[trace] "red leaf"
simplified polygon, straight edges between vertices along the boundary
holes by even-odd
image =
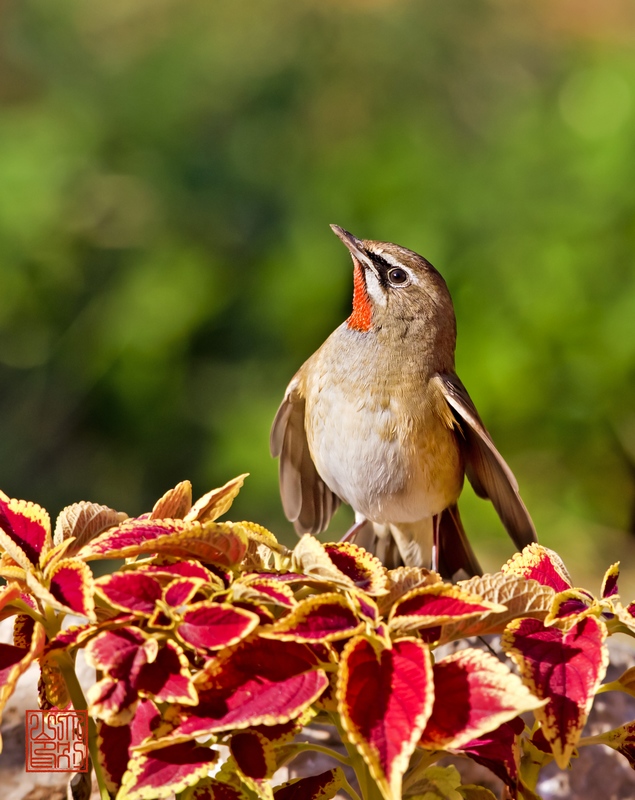
[[[421,738],[420,746],[430,749],[460,749],[469,742],[497,728],[503,723],[526,711],[537,708],[542,703],[528,691],[519,678],[494,656],[483,651],[469,648],[457,652],[434,665],[435,702],[430,718]]]
[[[183,615],[183,622],[177,627],[177,634],[182,641],[202,652],[219,649],[235,644],[249,634],[259,623],[259,618],[255,613],[235,607],[230,604],[203,601],[190,607],[188,611]]]
[[[274,800],[331,800],[343,786],[345,777],[343,771],[338,767],[316,775],[292,780],[274,789]]]
[[[143,800],[147,798],[167,797],[172,793],[177,794],[205,777],[218,758],[217,752],[190,742],[183,742],[159,749],[151,750],[137,755],[130,761],[128,770],[123,778],[121,791],[117,795],[118,800]]]
[[[392,630],[409,631],[431,626],[437,626],[473,616],[478,616],[488,612],[504,612],[506,607],[485,601],[479,596],[470,594],[457,586],[441,583],[436,583],[431,585],[413,589],[396,603],[390,615],[389,624]]]
[[[310,597],[304,600],[263,635],[281,639],[311,642],[330,641],[350,637],[361,630],[364,624],[356,615],[345,596],[335,593],[327,593]]]
[[[257,577],[256,579],[248,579],[237,585],[244,586],[262,598],[266,598],[263,602],[271,602],[285,607],[290,608],[296,605],[295,597],[291,588],[285,583],[269,578],[261,578]]]
[[[140,615],[148,616],[154,612],[156,601],[162,597],[162,589],[160,583],[154,578],[142,573],[130,571],[131,572],[119,572],[99,579],[96,583],[96,590],[114,607]]]
[[[92,573],[88,565],[74,558],[60,561],[52,568],[49,575],[50,583],[49,590],[58,602],[75,613],[94,619],[94,601],[93,597],[94,587]]]
[[[97,724],[97,738],[99,761],[106,780],[106,786],[110,793],[115,794],[120,787],[129,759],[132,755],[131,748],[140,744],[146,739],[152,736],[153,731],[161,721],[160,713],[152,701],[146,700],[139,703],[136,709],[135,714],[130,724],[116,727],[108,725],[100,720]]]
[[[609,598],[619,594],[618,590],[619,568],[620,562],[616,562],[608,568],[603,579],[601,590],[601,598]]]
[[[168,605],[172,607],[177,607],[185,605],[189,602],[204,583],[201,579],[179,578],[173,581],[164,589],[163,598]]]
[[[385,648],[380,640],[357,637],[348,643],[342,655],[338,691],[338,709],[346,732],[363,757],[386,798],[400,799],[403,774],[432,709],[434,695],[430,654],[428,648],[418,640],[402,639],[395,641],[391,649]]]
[[[466,754],[473,760],[489,769],[505,783],[509,786],[515,796],[519,773],[520,757],[519,736],[524,730],[525,724],[519,716],[504,723],[496,729],[473,740],[459,749]]]
[[[186,656],[177,644],[168,640],[160,648],[154,661],[143,665],[135,682],[135,687],[140,694],[155,698],[159,702],[165,702],[187,704],[195,704],[198,699],[190,674],[189,663]]]
[[[552,587],[557,593],[572,588],[572,582],[564,564],[557,553],[536,543],[532,543],[524,548],[521,553],[516,553],[503,567],[501,571],[506,574],[512,574],[535,580],[540,583]]]
[[[223,650],[216,659],[208,663],[196,681],[199,698],[198,706],[180,710],[180,717],[186,717],[167,738],[188,739],[219,731],[245,728],[257,725],[277,725],[298,717],[326,688],[328,680],[324,672],[315,668],[318,660],[307,645],[255,638]]]
[[[240,563],[247,549],[247,537],[239,525],[228,523],[201,523],[194,521],[136,519],[122,524],[101,534],[80,550],[78,555],[86,560],[101,558],[126,558],[146,553],[163,553],[167,555],[181,557],[196,556],[204,561],[223,566],[230,566]]]
[[[143,573],[156,574],[158,578],[165,576],[199,578],[206,582],[210,580],[211,576],[210,572],[198,562],[185,560],[181,560],[173,563],[169,563],[135,564],[134,569],[135,573]]]
[[[548,701],[544,707],[536,710],[536,717],[541,721],[545,736],[551,745],[556,762],[561,769],[566,768],[587,718],[596,691],[605,674],[608,661],[608,652],[605,643],[607,633],[604,624],[594,617],[584,617],[566,631],[553,627],[546,627],[539,620],[531,619],[516,620],[508,626],[502,641],[503,649],[517,664],[525,682],[538,697]]]
[[[35,623],[31,638],[30,645],[28,649],[0,643],[0,722],[2,717],[2,712],[8,699],[12,694],[19,679],[32,663],[43,651],[45,640],[45,632],[43,626],[39,623]]]
[[[363,589],[369,594],[373,594],[384,589],[386,585],[386,569],[378,558],[367,551],[351,542],[339,542],[337,543],[325,543],[324,547],[333,564],[353,581],[356,586]]]
[[[147,637],[135,628],[123,628],[118,630],[102,632],[89,642],[85,649],[86,660],[89,665],[104,671],[107,675],[89,690],[88,697],[91,708],[90,713],[111,724],[124,724],[130,721],[134,705],[137,699],[136,681],[143,666],[157,657],[158,644],[155,639]]]
[[[256,781],[263,781],[272,776],[277,768],[275,751],[269,739],[260,732],[252,730],[236,732],[231,738],[230,750],[241,772],[246,776]]]
[[[10,498],[0,491],[0,543],[9,554],[23,568],[27,570],[40,565],[45,555],[52,546],[51,525],[48,513],[41,507],[33,503]]]

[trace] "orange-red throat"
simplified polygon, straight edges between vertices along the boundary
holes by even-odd
[[[351,314],[347,321],[347,326],[352,329],[363,332],[369,331],[371,327],[372,310],[367,288],[364,270],[358,260],[354,257],[354,280],[353,309]]]

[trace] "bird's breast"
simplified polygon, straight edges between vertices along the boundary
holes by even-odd
[[[423,376],[404,374],[377,363],[377,359],[351,358],[348,365],[328,357],[317,357],[307,372],[305,425],[310,452],[318,472],[329,488],[366,518],[379,523],[413,522],[437,514],[457,499],[463,483],[463,465],[456,435],[435,407]]]

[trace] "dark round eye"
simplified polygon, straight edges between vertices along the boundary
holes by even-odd
[[[387,276],[390,282],[395,285],[402,285],[408,281],[408,274],[404,269],[400,268],[393,268],[388,271]]]

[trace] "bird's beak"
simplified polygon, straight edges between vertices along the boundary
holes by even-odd
[[[376,273],[376,268],[372,261],[366,253],[363,243],[349,232],[337,225],[332,224],[330,227],[345,245],[352,255],[354,260],[359,262],[364,268],[370,269]]]

